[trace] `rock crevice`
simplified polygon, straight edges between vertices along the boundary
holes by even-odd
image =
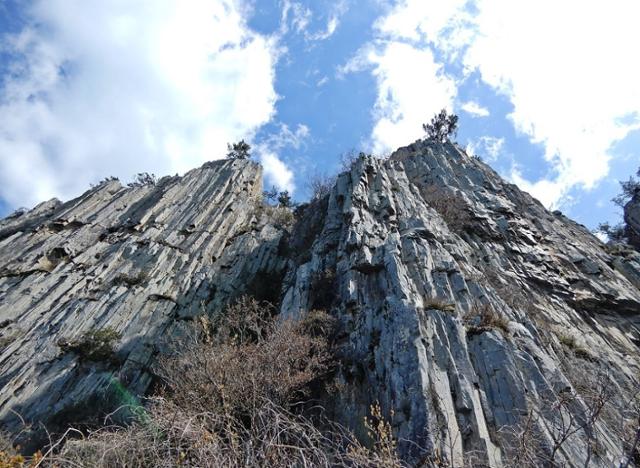
[[[313,309],[324,309],[338,320],[335,384],[342,391],[324,396],[324,405],[335,418],[367,439],[363,419],[378,402],[394,431],[402,458],[417,464],[427,453],[460,467],[463,463],[501,466],[515,444],[514,433],[535,415],[531,430],[543,450],[553,451],[558,438],[558,419],[568,415],[579,421],[589,411],[585,388],[606,380],[612,384],[611,411],[587,430],[581,430],[552,454],[557,462],[582,467],[591,446],[598,446],[590,456],[593,466],[610,466],[622,457],[624,449],[614,427],[622,417],[620,404],[640,389],[640,254],[612,252],[584,227],[557,213],[548,212],[540,203],[452,144],[424,141],[400,149],[385,161],[363,156],[338,178],[327,196],[297,210],[297,220],[290,228],[261,205],[261,169],[257,164],[239,160],[215,161],[179,177],[166,177],[154,185],[126,187],[109,180],[67,204],[54,200],[0,222],[0,417],[4,430],[19,431],[22,420],[51,426],[68,422],[70,415],[85,414],[96,400],[109,403],[143,396],[153,381],[153,363],[169,344],[186,338],[190,321],[215,313],[240,295],[250,294],[278,305],[282,318],[300,318]],[[58,341],[108,327],[120,334],[114,362],[85,362],[58,346]],[[552,410],[552,402],[568,392],[576,396],[564,413]],[[42,435],[35,423],[31,439]]]

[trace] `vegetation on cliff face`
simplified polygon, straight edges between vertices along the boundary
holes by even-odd
[[[621,187],[621,191],[612,201],[618,206],[623,209],[623,221],[612,226],[609,222],[602,223],[598,226],[597,231],[607,236],[609,240],[616,242],[628,243],[635,247],[636,250],[640,251],[640,180],[630,176],[628,180],[620,182]],[[640,169],[638,169],[637,176],[640,176]]]
[[[448,140],[448,133],[413,143],[382,160],[363,153],[346,157],[344,173],[314,181],[314,199],[291,210],[289,194],[266,192],[272,202],[265,203],[260,166],[242,156],[211,162],[180,177],[148,178],[127,188],[111,178],[68,203],[51,201],[0,223],[0,422],[24,456],[3,448],[0,460],[11,466],[404,466],[637,466],[640,435],[640,253],[606,247],[582,226],[544,207]],[[42,455],[26,457],[40,447]]]
[[[9,444],[0,453],[0,468],[14,468],[39,466],[128,467],[277,467],[300,466],[327,467],[405,467],[397,456],[390,426],[383,418],[379,407],[372,407],[372,414],[362,422],[370,431],[373,443],[370,448],[365,447],[348,430],[329,421],[309,399],[311,392],[327,378],[333,365],[329,344],[335,327],[334,320],[323,311],[314,311],[303,321],[275,320],[273,305],[243,296],[212,321],[202,315],[191,330],[189,342],[159,362],[156,368],[156,390],[144,408],[135,408],[135,419],[126,425],[111,424],[104,427],[69,428],[62,436],[52,435],[52,444],[44,454],[39,452],[31,458],[18,455]],[[83,343],[100,341],[107,333],[92,332],[91,338],[83,338]]]

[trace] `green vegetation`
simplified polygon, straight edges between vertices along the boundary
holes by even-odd
[[[435,297],[436,298],[425,298],[423,301],[423,308],[426,310],[437,310],[445,312],[449,312],[453,313],[456,309],[456,305],[443,299]]]
[[[595,359],[589,351],[578,343],[577,339],[573,335],[566,333],[559,333],[557,336],[560,343],[564,346],[569,349],[573,352],[575,356],[582,359],[591,361]]]
[[[600,223],[595,231],[606,235],[609,240],[616,242],[628,243],[630,235],[630,227],[623,221],[617,224],[613,225],[608,222]],[[629,201],[640,195],[640,180],[633,177],[631,177],[626,181],[620,181],[621,192],[611,200],[619,207],[624,208]],[[638,169],[637,176],[640,177],[640,169]]]
[[[423,129],[427,134],[427,139],[443,143],[447,141],[456,134],[457,130],[458,116],[454,114],[450,114],[443,108],[441,111],[432,118],[431,122],[427,124],[423,124]]]
[[[113,362],[115,359],[115,353],[114,346],[121,337],[121,335],[111,327],[107,327],[102,329],[92,329],[85,333],[78,339],[68,340],[64,339],[58,340],[58,346],[65,352],[72,352],[76,354],[83,360],[97,362]]]
[[[231,144],[227,144],[228,149],[227,158],[232,159],[249,159],[251,156],[250,152],[251,146],[243,140],[239,141],[239,142]]]
[[[145,284],[149,280],[147,273],[143,271],[140,271],[134,274],[127,274],[123,273],[116,276],[113,280],[113,285],[125,285],[129,287]]]

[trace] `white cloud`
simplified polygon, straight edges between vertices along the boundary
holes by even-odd
[[[505,141],[504,138],[500,138],[489,136],[483,136],[475,141],[469,142],[465,151],[470,155],[478,154],[489,162],[495,162],[501,154],[503,150]]]
[[[167,0],[126,2],[39,0],[29,8],[30,23],[20,34],[3,38],[3,50],[12,54],[12,73],[6,76],[0,99],[0,197],[13,205],[32,204],[53,196],[68,198],[84,190],[91,182],[111,174],[127,178],[137,172],[147,171],[161,174],[184,171],[209,160],[224,157],[227,142],[247,138],[272,117],[277,96],[273,86],[277,50],[273,40],[250,31],[244,22],[247,12],[244,4],[233,0],[175,2]]]
[[[392,41],[378,41],[360,50],[358,55],[338,70],[338,76],[370,68],[377,82],[377,97],[374,110],[375,122],[371,137],[371,148],[374,154],[384,154],[418,138],[423,135],[421,123],[428,121],[436,112],[443,108],[451,110],[456,91],[455,83],[443,73],[442,67],[436,63],[430,48],[418,48],[404,42]]]
[[[274,185],[280,190],[286,190],[293,194],[295,188],[294,179],[294,175],[284,162],[280,160],[276,154],[268,151],[260,152],[260,161],[264,169],[265,183],[265,187],[270,187]]]
[[[289,20],[289,15],[291,15],[291,25],[297,34],[305,32],[312,18],[312,11],[298,2],[293,2],[289,0],[285,0],[282,8],[281,19],[281,28],[280,33],[284,34],[288,32],[289,28],[288,24]]]
[[[389,14],[379,19],[374,26],[375,38],[359,50],[355,57],[337,69],[336,77],[341,80],[346,74],[369,69],[377,81],[377,97],[373,112],[374,124],[369,143],[374,154],[384,154],[423,136],[421,124],[431,119],[434,114],[444,108],[451,111],[457,92],[456,84],[452,77],[446,75],[442,66],[435,59],[432,49],[424,39],[424,35],[416,21],[416,17],[429,18],[447,15],[438,11],[449,11],[449,4],[456,6],[456,2],[435,2],[426,9],[424,0],[414,1],[410,0],[402,2],[390,10]]]
[[[305,124],[298,124],[295,130],[293,132],[285,123],[280,123],[280,130],[276,133],[271,133],[261,144],[261,146],[273,151],[278,151],[286,147],[291,147],[295,149],[299,149],[310,135],[310,130]]]
[[[460,106],[462,110],[474,117],[486,117],[490,115],[489,110],[484,107],[480,106],[477,102],[471,101],[464,103]]]
[[[312,34],[308,34],[307,37],[309,40],[316,41],[328,39],[330,37],[334,34],[339,24],[339,20],[337,16],[331,16],[328,21],[325,31],[320,31]]]
[[[319,87],[321,87],[325,85],[329,82],[329,80],[328,76],[324,76],[317,82],[316,86]]]
[[[314,16],[312,10],[299,2],[288,0],[283,0],[279,32],[282,37],[290,31],[290,25],[296,33],[302,34],[305,39],[312,42],[326,40],[334,34],[340,23],[340,18],[346,11],[348,7],[346,0],[341,0],[330,6],[326,26],[322,29],[315,32],[310,32],[309,27]]]
[[[625,54],[625,45],[640,43],[640,32],[635,23],[640,14],[640,3],[633,1],[616,1],[609,3],[587,2],[574,5],[546,0],[526,3],[514,8],[513,3],[496,0],[482,0],[479,4],[479,14],[476,20],[479,35],[471,44],[465,58],[466,67],[479,69],[485,81],[509,97],[515,106],[511,117],[517,129],[531,137],[532,141],[544,143],[546,150],[545,157],[559,173],[553,184],[559,186],[556,201],[577,183],[589,189],[607,174],[610,156],[607,152],[612,143],[624,137],[635,125],[621,124],[617,119],[640,109],[640,95],[637,91],[637,84],[640,79],[640,65]],[[532,191],[538,196],[544,196],[545,181],[540,181],[543,189]],[[545,33],[533,35],[543,23]],[[579,6],[580,15],[576,16],[575,6]]]
[[[606,243],[609,241],[608,236],[601,232],[598,231],[594,232],[594,234],[601,242]]]
[[[511,99],[514,109],[510,116],[516,129],[530,138],[533,143],[544,143],[546,160],[557,175],[551,180],[544,179],[527,185],[533,194],[552,203],[559,202],[574,185],[590,189],[607,174],[611,157],[608,151],[612,144],[640,126],[640,119],[628,117],[640,111],[640,95],[637,91],[637,84],[640,80],[640,62],[632,59],[635,44],[640,43],[640,30],[636,25],[640,12],[640,3],[635,0],[614,0],[609,3],[543,0],[514,2],[509,0],[487,0],[442,2],[419,0],[401,0],[379,23],[380,29],[393,37],[434,46],[449,60],[462,59],[467,73],[478,70],[483,81]],[[520,177],[520,183],[524,185],[528,182]]]
[[[278,156],[279,152],[286,148],[292,148],[298,150],[305,146],[310,134],[309,128],[303,124],[298,124],[295,130],[292,130],[285,124],[281,122],[279,131],[272,133],[261,142],[254,147],[264,168],[265,187],[270,187],[274,185],[280,190],[287,190],[291,193],[294,193],[296,187],[294,181],[294,172]]]
[[[346,0],[340,0],[333,4],[331,8],[325,29],[314,33],[306,33],[306,39],[312,41],[319,41],[326,40],[334,34],[340,23],[341,16],[347,11],[348,6]]]
[[[461,27],[468,24],[470,15],[463,8],[470,0],[449,0],[445,1],[425,0],[398,0],[389,13],[378,20],[376,26],[381,33],[395,40],[402,40],[414,43],[437,45],[441,51],[448,51],[453,57],[457,56],[455,46],[461,46],[467,43],[469,39],[469,33]]]
[[[508,179],[520,187],[519,188],[529,193],[534,196],[546,206],[552,209],[557,208],[559,200],[562,198],[566,191],[566,189],[563,184],[557,181],[545,179],[541,179],[535,182],[531,182],[525,178],[523,176],[519,168],[513,167]]]

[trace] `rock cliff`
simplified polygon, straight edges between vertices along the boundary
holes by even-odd
[[[633,197],[624,207],[624,219],[626,226],[626,231],[630,244],[634,246],[636,250],[640,251],[640,193],[636,193]]]
[[[640,386],[640,254],[626,249],[609,250],[584,227],[542,205],[453,144],[424,141],[400,149],[385,161],[363,156],[338,177],[328,196],[298,208],[296,220],[261,204],[261,167],[248,161],[215,161],[179,177],[166,177],[154,185],[127,187],[108,180],[67,204],[53,200],[0,222],[0,421],[9,432],[23,430],[24,421],[33,425],[25,440],[40,440],[43,426],[56,427],[75,415],[143,396],[153,382],[152,364],[168,345],[188,338],[188,322],[218,313],[222,305],[245,293],[277,303],[282,317],[299,318],[314,309],[324,309],[339,321],[334,346],[338,363],[333,380],[338,391],[322,397],[331,415],[366,438],[362,421],[376,401],[390,421],[403,458],[418,465],[427,453],[453,465],[502,466],[525,436],[534,449],[552,452],[555,461],[573,466],[612,466],[624,457],[622,430]],[[97,363],[68,350],[63,344],[91,330],[108,327],[120,334],[115,359]]]

